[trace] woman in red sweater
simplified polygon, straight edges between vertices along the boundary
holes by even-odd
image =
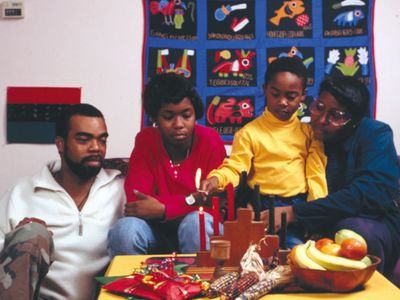
[[[204,112],[203,103],[191,82],[182,76],[172,73],[155,75],[146,86],[144,93],[144,108],[151,121],[155,126],[145,128],[136,135],[135,145],[130,158],[128,174],[125,183],[125,190],[128,202],[125,211],[125,218],[119,220],[109,234],[109,248],[111,256],[125,254],[169,253],[174,250],[183,253],[193,253],[199,250],[199,235],[198,206],[192,204],[204,201],[205,195],[196,191],[195,182],[195,175],[198,168],[202,169],[202,175],[201,179],[205,179],[209,172],[220,165],[226,154],[222,140],[215,130],[196,124],[196,120],[202,117]],[[209,208],[205,208],[205,218],[207,237],[207,248],[209,244],[209,237],[213,234],[212,219]]]

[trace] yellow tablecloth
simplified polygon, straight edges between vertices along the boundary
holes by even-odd
[[[280,300],[292,300],[311,299],[333,299],[382,300],[400,300],[400,290],[378,272],[375,272],[371,278],[366,284],[363,290],[350,293],[305,293],[273,294],[265,296],[261,299]],[[105,276],[116,276],[129,275],[134,267],[139,267],[141,262],[145,261],[149,257],[154,257],[157,255],[149,255],[145,256],[116,256],[110,264],[106,272]],[[102,290],[97,300],[120,300],[125,298],[117,296]],[[162,257],[166,255],[159,255]]]

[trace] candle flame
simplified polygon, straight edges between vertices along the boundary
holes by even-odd
[[[199,212],[202,213],[203,213],[203,209],[204,210],[202,206],[199,207]]]
[[[199,168],[196,170],[195,179],[195,186],[197,190],[200,188],[200,183],[202,172],[201,168]]]

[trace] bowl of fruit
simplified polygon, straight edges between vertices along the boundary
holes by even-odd
[[[361,287],[370,279],[380,261],[378,257],[367,254],[367,245],[364,239],[354,231],[343,229],[335,233],[335,240],[324,238],[317,241],[310,240],[303,244],[294,247],[289,255],[289,263],[296,278],[300,286],[306,289],[318,290],[336,292],[348,292]]]

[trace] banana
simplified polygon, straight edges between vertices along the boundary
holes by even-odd
[[[349,270],[362,269],[366,267],[366,264],[361,261],[354,260],[336,256],[328,255],[318,250],[315,246],[315,241],[310,241],[310,245],[307,249],[307,255],[313,260],[328,270]]]
[[[308,257],[307,252],[308,242],[305,244],[301,244],[297,245],[292,249],[292,253],[291,256],[295,261],[295,262],[299,267],[304,268],[322,270],[326,270],[326,269]]]

